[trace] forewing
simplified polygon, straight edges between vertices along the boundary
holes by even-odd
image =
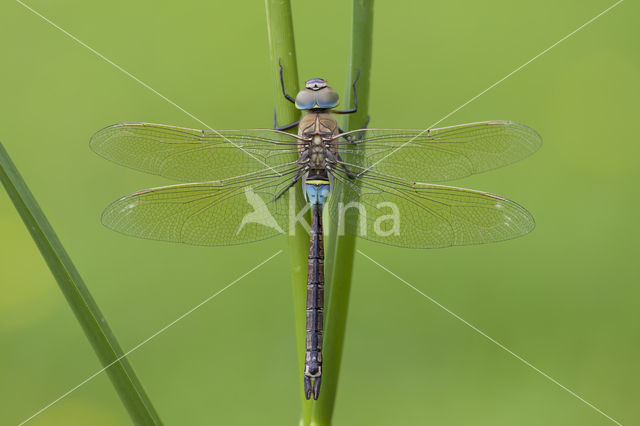
[[[341,174],[337,174],[336,178],[343,187],[346,203],[354,201],[348,209],[338,207],[331,210],[337,223],[344,223],[338,227],[366,239],[395,246],[415,248],[435,248],[496,242],[515,238],[531,232],[536,224],[531,214],[517,203],[493,194],[461,188],[419,183],[414,184],[379,176],[371,176],[358,184]]]
[[[413,182],[439,182],[457,179],[510,164],[531,155],[541,146],[541,138],[533,129],[518,123],[506,121],[488,121],[428,130],[361,129],[344,134],[354,136],[355,142],[347,143],[342,135],[337,137],[338,149],[352,173],[363,175],[371,171],[404,179]]]
[[[121,198],[107,207],[102,216],[102,222],[108,227],[119,232],[136,237],[198,245],[208,245],[213,246],[238,244],[265,239],[287,231],[288,192],[282,193],[287,187],[292,177],[290,172],[281,176],[266,171],[249,178],[238,179],[223,184],[216,182],[193,183],[167,186],[139,191]],[[274,198],[281,194],[279,199]]]
[[[226,130],[222,131],[200,130],[146,123],[121,123],[104,128],[95,134],[90,141],[91,148],[101,156],[123,166],[181,181],[216,181],[275,167],[280,164],[294,160],[297,156],[296,137],[291,134],[274,130]]]

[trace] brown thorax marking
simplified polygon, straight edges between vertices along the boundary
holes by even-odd
[[[337,153],[337,146],[330,141],[331,138],[339,133],[338,124],[334,116],[328,112],[315,112],[311,111],[303,116],[298,127],[298,134],[299,138],[298,149],[300,155],[308,149],[309,165],[311,169],[326,169],[325,157],[326,159],[325,149],[329,149],[333,154]]]

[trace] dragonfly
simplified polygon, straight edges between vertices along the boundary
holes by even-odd
[[[335,115],[357,112],[357,79],[352,83],[354,107],[346,110],[336,110],[340,95],[321,78],[310,79],[294,98],[285,91],[283,71],[280,66],[281,93],[303,113],[299,121],[271,129],[202,130],[139,122],[120,123],[101,129],[91,139],[90,146],[99,155],[118,164],[185,183],[146,189],[125,196],[111,203],[102,214],[102,223],[113,230],[135,237],[196,245],[217,246],[241,244],[295,232],[305,213],[295,211],[296,197],[303,197],[306,212],[310,210],[311,224],[305,222],[310,238],[306,312],[306,348],[303,380],[306,399],[318,400],[322,375],[322,351],[324,296],[324,253],[323,214],[338,225],[338,231],[383,244],[409,248],[437,248],[504,241],[527,234],[536,227],[532,214],[515,202],[495,194],[439,184],[507,165],[533,154],[541,146],[541,138],[532,128],[510,121],[486,121],[425,130],[367,128],[345,131],[339,128]],[[286,132],[297,126],[297,133]]]

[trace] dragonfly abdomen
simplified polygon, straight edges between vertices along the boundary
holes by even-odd
[[[306,190],[312,209],[312,222],[310,232],[310,247],[309,252],[307,292],[306,327],[306,346],[304,379],[305,395],[307,399],[318,399],[321,380],[322,366],[322,341],[324,297],[324,256],[322,214],[323,207],[328,197],[330,188],[329,181],[325,180],[307,181]]]

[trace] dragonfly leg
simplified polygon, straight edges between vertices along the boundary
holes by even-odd
[[[273,129],[282,131],[290,129],[298,125],[300,121],[301,120],[297,120],[291,123],[281,126],[277,126],[277,114],[275,106],[274,108],[273,125]]]
[[[274,197],[273,201],[276,201],[284,195],[290,188],[294,186],[297,182],[308,169],[308,166],[303,167],[299,168],[292,180],[283,190]]]
[[[348,177],[352,180],[356,178],[356,175],[349,170],[343,163],[343,161],[339,154],[335,154],[330,152],[331,151],[327,151],[325,155],[327,156],[328,160],[334,164],[338,164]]]
[[[339,114],[349,114],[357,112],[358,108],[357,95],[356,84],[359,79],[360,75],[360,70],[357,70],[357,75],[352,85],[354,98],[354,107],[350,109],[346,110],[332,110],[332,113]]]
[[[356,178],[356,175],[347,168],[346,165],[343,164],[343,161],[339,154],[337,154],[337,158],[339,161],[340,166],[350,179],[352,179],[352,180]]]
[[[368,127],[370,120],[370,115],[367,115],[367,118],[363,126],[361,127],[364,129],[366,129]]]
[[[295,104],[295,100],[291,96],[287,94],[285,89],[283,75],[283,67],[281,63],[281,59],[278,60],[279,64],[279,72],[281,85],[282,91],[283,94],[286,99]]]
[[[341,137],[345,139],[347,142],[352,143],[354,142],[354,139],[352,135],[341,135]],[[346,132],[340,128],[338,128],[339,134],[340,132],[342,134]]]
[[[340,128],[338,128],[339,133],[341,134],[340,136],[345,139],[348,143],[356,143],[357,141],[352,134],[343,134],[346,133],[346,132]],[[361,129],[365,129],[367,128],[370,121],[370,116],[368,115],[366,120],[364,124]]]

